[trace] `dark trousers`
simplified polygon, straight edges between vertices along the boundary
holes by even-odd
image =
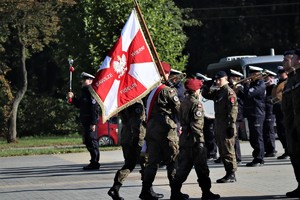
[[[235,148],[236,158],[237,162],[243,161],[242,160],[240,145],[239,140],[239,135],[241,130],[240,125],[242,123],[241,121],[237,121],[236,124],[237,134],[235,142]]]
[[[281,104],[279,103],[275,104],[274,103],[273,110],[274,115],[275,113],[276,124],[277,134],[280,141],[286,153],[287,149],[286,132],[286,130],[283,121],[283,113],[281,108]]]
[[[265,152],[264,148],[263,133],[263,124],[265,117],[266,116],[261,116],[257,117],[253,116],[249,116],[248,118],[247,116],[248,121],[250,136],[250,144],[253,149],[252,155],[254,159],[255,162],[259,162],[263,161],[264,157],[264,152]]]
[[[205,144],[207,151],[207,157],[216,157],[217,151],[217,146],[215,137],[214,126],[214,119],[211,119],[204,117],[204,125],[203,129]]]
[[[273,153],[275,153],[276,149],[275,151],[275,132],[274,128],[275,124],[275,116],[273,115],[267,115],[264,122],[263,129],[263,137],[265,150],[266,154]]]
[[[90,130],[90,126],[88,125],[83,125],[84,131],[84,136],[83,134],[84,140],[84,142],[88,151],[89,151],[91,157],[90,162],[93,164],[99,163],[100,154],[99,149],[99,145],[97,133],[98,131],[96,125],[96,129],[94,132]]]

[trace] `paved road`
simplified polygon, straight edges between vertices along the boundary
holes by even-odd
[[[104,200],[109,199],[107,192],[113,182],[113,178],[115,173],[122,165],[123,160],[121,151],[110,151],[108,152],[101,152],[101,159],[102,165],[100,171],[83,171],[82,167],[89,159],[88,153],[79,153],[56,155],[27,156],[0,158],[0,200],[86,200],[95,199]],[[296,188],[296,181],[294,177],[289,159],[280,161],[275,158],[266,158],[266,163],[263,167],[249,168],[244,164],[239,167],[237,173],[238,182],[227,184],[216,184],[216,179],[223,177],[225,173],[223,165],[209,162],[212,182],[212,191],[221,195],[222,199],[231,200],[274,199],[287,199],[283,194]],[[137,199],[141,189],[140,175],[137,168],[128,178],[121,189],[120,194],[127,200],[132,200]],[[169,199],[170,193],[165,169],[160,169],[156,177],[154,184],[154,190],[165,195],[165,199]],[[194,169],[183,187],[182,191],[188,193],[193,200],[200,199],[201,193],[196,181],[197,180]],[[252,150],[248,142],[243,142],[241,146],[244,163],[252,160],[251,155]],[[276,140],[278,154],[283,153],[280,143]]]

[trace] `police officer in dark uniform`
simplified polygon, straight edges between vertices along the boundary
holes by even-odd
[[[139,100],[137,102],[121,111],[119,115],[122,121],[121,140],[121,144],[125,163],[121,169],[115,174],[114,183],[108,192],[108,195],[112,197],[113,200],[124,200],[119,194],[119,190],[126,178],[134,169],[138,160],[143,170],[145,163],[140,162],[139,160],[141,149],[143,145],[146,132],[145,109],[143,101]],[[164,197],[160,193],[160,198]]]
[[[155,200],[159,198],[151,193],[151,188],[157,172],[159,164],[163,161],[166,166],[169,181],[170,185],[174,177],[176,169],[175,168],[175,162],[177,158],[179,151],[178,141],[178,137],[176,129],[177,127],[176,123],[174,119],[174,115],[177,115],[180,106],[180,102],[175,89],[171,88],[164,84],[161,84],[150,92],[149,96],[147,100],[147,121],[146,136],[145,138],[147,146],[147,151],[149,156],[148,160],[148,164],[145,169],[143,179],[142,190],[138,198],[149,200]],[[163,67],[167,78],[171,69],[170,65],[164,62],[161,63]]]
[[[299,104],[300,90],[300,49],[293,52],[289,51],[284,54],[284,59],[283,64],[284,68],[288,73],[288,77],[287,82],[285,88],[283,92],[282,103],[283,112],[284,116],[284,121],[286,129],[287,146],[288,151],[294,171],[295,176],[298,183],[298,187],[294,190],[286,193],[286,196],[290,198],[300,198],[300,127],[299,123],[300,119],[300,108]]]
[[[216,140],[219,148],[220,156],[225,167],[226,175],[222,178],[217,180],[217,183],[227,183],[236,181],[235,171],[237,170],[237,165],[235,151],[234,147],[235,143],[236,135],[236,120],[238,111],[238,107],[237,98],[235,92],[229,87],[227,79],[228,78],[226,72],[220,70],[215,76],[215,80],[216,84],[219,89],[212,91],[208,87],[204,87],[202,93],[203,97],[209,99],[214,100],[215,116],[216,114],[215,122]]]
[[[278,77],[278,81],[277,85],[273,88],[272,93],[273,112],[275,116],[276,122],[276,128],[278,137],[282,145],[284,150],[283,154],[277,157],[277,159],[286,159],[289,157],[287,151],[286,132],[286,130],[283,121],[282,101],[282,95],[287,79],[287,74],[283,68],[282,66],[278,66],[278,71],[277,73]]]
[[[266,88],[265,107],[265,118],[263,128],[263,136],[265,151],[265,157],[275,157],[277,152],[276,150],[275,141],[275,128],[274,130],[275,124],[275,116],[273,112],[272,92],[274,87],[275,87],[275,79],[276,73],[273,72],[269,70],[265,70],[265,74],[266,72],[268,74],[266,78],[265,79]]]
[[[205,145],[204,142],[203,130],[204,120],[204,114],[202,105],[199,100],[200,89],[202,85],[201,81],[195,78],[189,78],[185,83],[185,87],[187,90],[187,95],[181,103],[179,117],[182,128],[182,132],[180,136],[180,140],[179,144],[180,148],[178,159],[178,166],[175,177],[171,185],[171,200],[184,200],[188,199],[188,195],[180,192],[183,183],[187,178],[194,165],[198,179],[197,181],[199,185],[202,190],[202,200],[211,199],[219,199],[221,195],[214,194],[210,191],[211,185],[211,181],[209,177],[209,170],[206,158],[207,158]]]
[[[99,118],[99,107],[95,99],[92,97],[88,87],[92,82],[95,77],[88,73],[82,72],[81,76],[82,82],[81,95],[79,99],[74,96],[73,92],[68,92],[68,96],[70,100],[69,102],[75,106],[80,109],[80,119],[83,127],[84,133],[83,132],[84,142],[89,152],[91,157],[89,165],[82,168],[86,170],[100,169],[99,158],[100,158],[98,138],[97,130],[97,126]]]
[[[253,167],[260,166],[264,164],[264,157],[265,149],[264,151],[263,130],[263,124],[265,117],[265,96],[266,86],[263,79],[261,74],[263,69],[258,67],[253,66],[249,66],[249,73],[251,77],[251,82],[246,82],[244,85],[244,114],[248,121],[249,128],[250,134],[250,143],[253,149],[252,155],[254,159],[250,162],[245,165],[249,167]]]

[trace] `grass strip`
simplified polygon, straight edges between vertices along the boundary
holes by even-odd
[[[47,136],[29,137],[19,138],[16,143],[7,143],[4,139],[0,139],[0,157],[19,156],[34,155],[51,154],[55,154],[74,153],[87,152],[85,145],[82,144],[82,137],[78,134],[71,134],[73,135],[59,136]],[[106,151],[117,150],[121,148],[118,146],[101,146],[99,151]]]

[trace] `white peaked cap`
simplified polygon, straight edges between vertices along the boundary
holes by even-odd
[[[178,70],[172,69],[171,69],[170,73],[173,74],[181,74],[182,72]]]
[[[259,67],[253,66],[249,66],[249,70],[254,71],[260,72],[264,70],[263,69]]]
[[[265,70],[265,74],[266,73],[272,76],[276,76],[277,74],[272,71],[268,70]]]
[[[204,79],[202,80],[207,81],[213,80],[212,79],[200,73],[196,73],[196,77],[200,79]]]
[[[243,77],[243,74],[235,70],[230,69],[230,70],[231,75],[240,76],[238,77]]]
[[[96,78],[92,75],[85,72],[82,72],[81,74],[81,78],[86,79],[93,79]]]

